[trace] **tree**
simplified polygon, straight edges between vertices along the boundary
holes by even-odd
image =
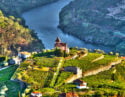
[[[56,56],[60,57],[64,56],[64,53],[61,49],[57,48],[56,48],[54,52]]]
[[[101,91],[97,91],[96,93],[95,91],[94,97],[104,97],[103,93]]]
[[[118,58],[119,54],[119,53],[115,53],[115,54]]]
[[[113,52],[109,52],[110,55],[113,55]]]
[[[3,17],[4,16],[2,11],[0,9],[0,17]]]
[[[18,48],[20,47],[21,50],[29,50],[30,47],[30,51],[34,51],[37,48],[39,50],[42,48],[41,41],[39,41],[35,35],[36,34],[32,34],[32,31],[27,28],[22,26],[19,21],[20,21],[20,19],[16,19],[16,18],[12,16],[6,17],[3,15],[2,11],[0,11],[0,41],[1,39],[0,44],[0,54],[5,55],[17,55],[17,53],[19,50]]]
[[[0,95],[5,96],[6,94],[6,92],[8,89],[6,85],[5,85],[1,87],[0,90]]]
[[[125,97],[125,91],[119,91],[118,93],[118,97]]]

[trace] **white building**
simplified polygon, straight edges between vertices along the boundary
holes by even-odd
[[[21,59],[18,57],[12,59],[16,62],[14,63],[20,65],[22,60],[23,59]]]
[[[87,83],[83,81],[82,83],[76,86],[76,88],[81,89],[88,89],[90,87],[87,87]]]
[[[32,92],[30,96],[31,97],[42,97],[42,93],[38,92]]]
[[[18,55],[18,57],[26,59],[27,58],[31,56],[31,53],[27,52],[19,52]]]
[[[87,89],[89,88],[85,85],[79,85],[77,86],[76,87],[76,88],[81,89]]]
[[[9,65],[17,64],[20,65],[22,61],[22,59],[18,57],[13,57],[15,58],[9,59],[8,64],[9,62]]]

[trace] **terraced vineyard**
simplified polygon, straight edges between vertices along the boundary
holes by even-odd
[[[56,67],[58,63],[60,58],[51,58],[39,57],[35,57],[35,58],[24,61],[21,65],[17,70],[13,76],[12,78],[14,79],[17,78],[20,80],[25,82],[31,85],[31,89],[36,90],[34,89],[39,89],[40,91],[44,90],[41,88],[45,87],[49,87],[53,76],[54,74],[55,69],[56,71]]]
[[[125,62],[122,62],[122,63],[111,69],[107,71],[102,72],[96,75],[90,76],[83,78],[81,79],[84,80],[87,82],[88,82],[89,87],[91,87],[91,89],[97,93],[99,94],[97,95],[103,95],[107,96],[105,95],[110,96],[115,95],[115,96],[119,95],[120,97],[124,97],[125,95],[125,71],[124,73],[125,67]],[[85,94],[88,95],[90,94]]]
[[[89,53],[88,55],[83,58],[79,60],[79,59],[70,60],[66,60],[63,66],[65,67],[70,66],[75,66],[80,67],[83,71],[84,72],[89,71],[87,70],[91,71],[89,70],[94,70],[103,66],[109,65],[111,62],[114,62],[120,59],[115,57],[117,56],[105,55],[103,59],[93,62],[92,63],[93,60],[102,56],[102,54],[96,53]]]
[[[38,54],[24,61],[19,67],[12,78],[14,79],[18,79],[27,83],[30,87],[31,88],[27,87],[27,89],[29,89],[32,91],[39,91],[43,93],[43,97],[57,97],[60,93],[76,91],[80,97],[87,95],[87,97],[90,97],[90,95],[98,97],[101,97],[98,95],[109,95],[107,96],[116,95],[120,95],[124,93],[122,93],[125,89],[124,85],[125,85],[124,80],[125,82],[125,72],[124,74],[125,66],[125,60],[124,62],[123,60],[121,64],[121,58],[114,55],[102,54],[103,53],[88,52],[88,53],[85,57],[79,58],[79,57],[84,55],[86,53],[82,53],[82,50],[75,50],[75,52],[71,52],[71,55],[70,53],[67,60],[67,57],[57,57],[53,55],[51,58],[49,54],[48,56],[48,52],[52,55],[53,51],[52,49],[52,52],[48,51],[43,54],[42,55]],[[72,83],[73,82],[67,83],[66,80],[68,79],[75,80],[77,75],[71,71],[66,71],[64,67],[68,67],[70,66],[74,66],[74,67],[82,69],[81,76],[79,79],[87,82],[88,84],[89,89],[87,90],[82,89],[82,90],[76,88],[76,84]],[[93,74],[86,76],[83,75],[86,73],[93,73],[93,71],[98,71],[98,68],[102,70],[100,71],[94,75]],[[79,56],[74,59],[69,59],[71,56],[78,54],[78,55]],[[27,96],[25,97],[28,97],[28,94],[24,94]],[[107,68],[108,65],[108,69],[104,69]],[[37,56],[40,55],[39,57]],[[97,60],[95,61],[92,60]]]

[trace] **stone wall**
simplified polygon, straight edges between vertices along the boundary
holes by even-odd
[[[70,77],[66,80],[65,79],[65,83],[72,83],[73,81],[82,77],[82,69],[81,69],[77,67],[77,74],[74,75]]]

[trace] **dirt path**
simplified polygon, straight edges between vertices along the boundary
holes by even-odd
[[[52,88],[55,84],[57,78],[59,74],[60,69],[62,66],[64,60],[65,59],[61,58],[57,67],[57,69],[53,76],[52,81],[51,81],[50,85]]]

